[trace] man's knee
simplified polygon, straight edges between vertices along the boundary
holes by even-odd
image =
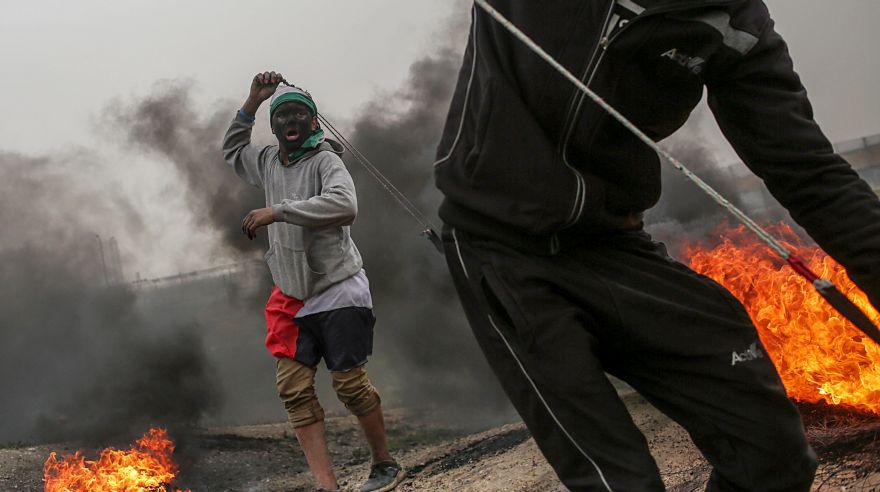
[[[276,380],[279,396],[283,403],[288,414],[288,419],[294,428],[306,426],[324,419],[324,412],[316,396],[314,385],[315,370],[291,359],[281,358],[276,362]]]
[[[380,399],[378,393],[367,377],[365,366],[360,366],[348,371],[342,372],[332,372],[331,375],[333,387],[336,392],[339,399],[351,413],[357,416],[362,416],[368,414],[380,405]]]

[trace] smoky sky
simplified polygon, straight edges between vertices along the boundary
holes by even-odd
[[[105,107],[101,121],[102,128],[127,151],[140,152],[172,164],[177,173],[174,177],[181,180],[183,195],[191,213],[200,227],[221,232],[222,240],[216,247],[243,252],[252,252],[263,248],[264,244],[248,240],[236,226],[248,211],[264,206],[261,190],[243,184],[223,162],[219,144],[236,108],[234,103],[227,101],[216,102],[213,111],[198,110],[192,98],[190,81],[165,81],[155,85],[151,94],[130,100],[117,100]]]
[[[108,285],[98,245],[98,233],[137,234],[139,223],[136,211],[126,204],[126,198],[113,192],[109,182],[91,189],[76,179],[84,173],[101,174],[96,156],[82,150],[66,156],[38,157],[0,152],[0,165],[4,178],[0,184],[0,302],[0,391],[4,398],[0,411],[0,441],[94,437],[141,431],[144,425],[167,422],[192,423],[216,401],[202,348],[190,327],[155,324],[137,311],[135,294],[125,285]]]

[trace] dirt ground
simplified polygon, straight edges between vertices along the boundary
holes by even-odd
[[[389,439],[397,457],[409,471],[410,477],[398,490],[407,491],[564,491],[523,426],[515,423],[474,434],[464,434],[450,426],[440,426],[425,412],[388,411]],[[178,448],[175,455],[182,469],[177,486],[199,491],[312,491],[305,462],[287,424],[272,424],[179,432],[174,435]],[[880,422],[865,417],[832,415],[820,408],[805,408],[804,413],[809,435],[822,461],[814,490],[880,490]],[[636,422],[645,433],[668,489],[675,491],[694,491],[704,489],[709,469],[682,429],[651,407],[634,393],[624,396]],[[92,445],[74,442],[0,448],[0,491],[41,491],[42,464],[50,452],[70,453],[81,448],[92,458],[97,449]],[[368,473],[368,453],[364,446],[355,420],[351,417],[331,417],[327,422],[330,447],[344,490],[355,490]],[[122,442],[110,444],[128,447]]]

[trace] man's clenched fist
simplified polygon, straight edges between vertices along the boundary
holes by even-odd
[[[252,80],[249,95],[242,108],[246,113],[252,116],[255,114],[260,105],[274,93],[277,87],[285,79],[282,75],[273,71],[268,71],[256,74]]]
[[[250,91],[250,98],[260,102],[262,102],[269,98],[275,91],[277,87],[284,79],[282,75],[273,71],[268,71],[255,75],[252,81]]]

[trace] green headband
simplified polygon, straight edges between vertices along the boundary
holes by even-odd
[[[271,102],[270,109],[270,120],[275,110],[283,103],[291,101],[297,101],[307,106],[314,117],[317,113],[317,107],[313,100],[305,94],[291,91],[280,95]]]

